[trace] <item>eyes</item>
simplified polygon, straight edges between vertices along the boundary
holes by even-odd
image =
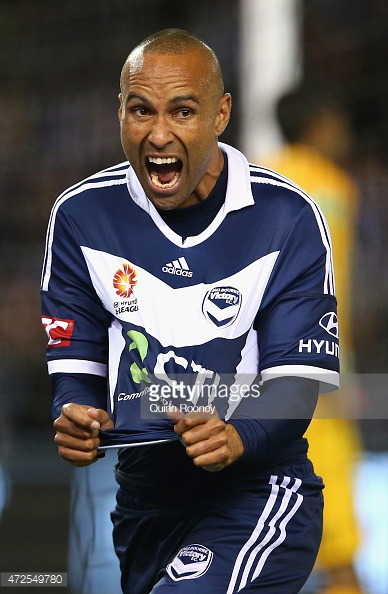
[[[181,108],[177,113],[177,115],[181,115],[179,116],[183,118],[188,118],[193,112],[189,109],[185,108]]]
[[[145,119],[153,116],[154,114],[153,110],[147,107],[143,106],[137,106],[130,109],[131,114],[138,119]],[[195,112],[192,108],[182,107],[171,112],[172,117],[175,119],[187,119],[191,117]]]

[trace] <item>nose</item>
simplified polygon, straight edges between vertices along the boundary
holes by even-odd
[[[160,115],[158,115],[155,119],[150,130],[148,138],[149,142],[153,144],[155,148],[162,149],[168,144],[173,141],[173,136],[171,128],[167,117]]]

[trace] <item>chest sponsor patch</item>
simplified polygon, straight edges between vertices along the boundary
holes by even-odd
[[[235,288],[227,286],[228,287],[214,287],[207,292],[203,301],[202,310],[205,317],[209,322],[218,327],[225,327],[230,325],[236,320],[241,308],[242,296],[239,290]]]
[[[166,568],[168,575],[175,581],[179,581],[185,579],[194,579],[203,575],[209,568],[213,558],[213,552],[203,545],[197,544],[192,544],[186,546],[181,549],[170,564]]]

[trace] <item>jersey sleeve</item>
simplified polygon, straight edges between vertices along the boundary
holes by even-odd
[[[61,207],[56,205],[53,210],[48,230],[45,259],[42,276],[41,290],[42,306],[42,322],[48,337],[47,354],[48,370],[50,374],[57,373],[88,373],[105,377],[107,373],[108,349],[108,330],[110,323],[110,315],[103,306],[94,289],[77,236],[76,227]]]
[[[309,425],[316,406],[318,394],[318,387],[317,382],[310,379],[295,377],[281,377],[265,382],[260,389],[260,398],[253,397],[248,394],[243,398],[227,423],[234,425],[240,436],[244,446],[243,459],[252,461],[263,460],[282,451],[295,441],[302,438]],[[276,410],[273,409],[276,400]]]
[[[339,353],[337,307],[332,260],[330,234],[325,220],[315,203],[308,203],[292,226],[282,247],[263,301],[263,306],[256,318],[254,326],[257,331],[259,351],[259,368],[263,381],[284,376],[297,376],[318,380],[320,384],[320,392],[327,392],[337,388],[339,384]]]

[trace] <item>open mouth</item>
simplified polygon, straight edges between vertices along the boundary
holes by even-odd
[[[181,160],[175,157],[169,157],[165,158],[159,157],[148,157],[146,163],[150,178],[153,185],[161,189],[171,189],[176,185],[180,177],[183,165]]]

